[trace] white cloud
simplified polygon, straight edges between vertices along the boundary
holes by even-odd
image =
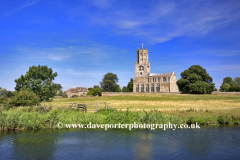
[[[226,71],[230,73],[234,72],[239,73],[240,73],[240,69],[239,71],[240,67],[240,64],[229,64],[227,65],[217,65],[208,69],[210,71],[218,71],[225,72]]]
[[[58,47],[47,48],[23,47],[17,47],[16,49],[12,49],[18,52],[22,55],[27,55],[26,57],[29,59],[46,59],[56,61],[74,61],[78,60],[80,62],[91,63],[95,65],[99,65],[103,64],[102,61],[103,61],[110,58],[116,54],[118,52],[123,52],[123,49],[114,48],[110,46],[100,44],[96,43],[92,43],[88,44],[83,44],[74,46],[70,46]]]
[[[24,9],[25,8],[33,5],[37,3],[39,0],[26,0],[28,1],[24,1],[24,3],[19,6],[16,7],[11,11],[3,16],[3,17],[7,17],[19,11],[20,10]]]
[[[134,11],[126,7],[118,7],[116,10],[116,6],[112,7],[113,9],[108,11],[101,14],[101,11],[98,15],[90,16],[91,22],[95,24],[101,25],[105,27],[111,27],[112,31],[116,34],[121,34],[132,35],[143,39],[148,42],[153,43],[160,43],[171,40],[176,37],[183,36],[204,36],[208,35],[211,31],[232,25],[232,23],[236,23],[240,18],[240,14],[231,12],[234,10],[238,10],[240,3],[237,1],[234,5],[231,3],[226,1],[223,5],[219,5],[211,1],[207,2],[197,1],[178,1],[178,3],[174,3],[173,1],[160,2],[154,3],[150,6],[148,4],[145,8],[139,9],[134,7]]]

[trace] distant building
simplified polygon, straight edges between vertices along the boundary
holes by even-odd
[[[70,88],[70,89],[66,91],[66,94],[68,97],[69,98],[75,95],[82,96],[84,96],[89,92],[87,88],[83,87],[77,87],[75,88]]]
[[[144,48],[140,49],[137,49],[137,61],[135,64],[135,77],[133,81],[133,92],[179,92],[179,90],[177,84],[176,85],[177,79],[174,71],[170,73],[151,73],[150,70],[150,63],[148,60],[148,48],[144,49]]]

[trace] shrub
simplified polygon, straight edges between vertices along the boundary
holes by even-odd
[[[6,96],[8,92],[5,88],[3,90],[0,86],[0,97],[6,97]]]
[[[196,122],[199,124],[205,124],[206,122],[204,118],[202,117],[198,117],[200,118],[196,118],[195,121]]]
[[[190,117],[187,121],[187,124],[192,124],[196,121],[194,121],[194,117]]]
[[[9,104],[10,104],[14,106],[30,106],[35,105],[40,103],[39,97],[34,93],[29,91],[22,91],[20,92],[16,92],[12,98],[10,99]]]
[[[223,116],[219,116],[218,119],[218,123],[223,124],[225,124],[225,118]]]
[[[0,97],[0,103],[4,103],[3,104],[7,101],[7,98],[5,97]]]
[[[98,96],[96,95],[101,96],[101,92],[103,91],[98,85],[94,85],[94,87],[90,89],[88,93],[87,94],[87,95]]]
[[[68,98],[68,96],[67,95],[63,95],[62,98]]]

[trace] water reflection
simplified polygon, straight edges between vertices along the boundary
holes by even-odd
[[[41,130],[36,132],[32,131],[2,131],[0,135],[0,159],[114,159],[194,159],[234,159],[240,157],[240,134],[239,136],[240,126],[236,126],[232,127],[224,126],[222,127],[203,127],[197,130],[188,129],[168,130],[165,131],[161,130],[143,130],[139,129],[130,131],[126,129],[122,130],[118,129],[113,129],[108,131],[96,129],[90,130],[70,129]]]
[[[138,137],[138,139],[134,149],[134,157],[136,157],[136,159],[151,159],[152,151],[153,138],[153,134],[148,132],[142,132]]]

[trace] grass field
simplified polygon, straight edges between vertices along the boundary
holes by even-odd
[[[138,94],[134,95],[126,95],[103,97],[87,97],[71,98],[67,98],[53,99],[53,101],[49,103],[41,103],[49,106],[53,106],[54,108],[58,106],[69,106],[69,103],[76,103],[93,104],[91,105],[87,105],[93,107],[95,103],[106,103],[104,102],[110,103],[107,105],[119,110],[124,111],[128,109],[131,111],[149,111],[154,109],[159,111],[164,112],[171,114],[176,114],[180,116],[204,116],[210,116],[229,115],[240,116],[240,95],[213,95],[209,94],[201,95],[177,94]]]
[[[135,122],[140,124],[145,123],[167,123],[169,122],[179,124],[186,124],[198,123],[202,125],[234,124],[240,124],[240,96],[234,95],[196,95],[180,94],[176,95],[164,94],[148,94],[144,95],[140,94],[141,95],[135,95],[104,97],[86,97],[53,99],[53,101],[49,103],[44,102],[40,105],[45,105],[48,110],[43,112],[40,108],[27,106],[23,107],[1,107],[0,112],[0,129],[25,129],[29,130],[33,129],[50,128],[56,128],[56,123],[61,122],[67,124],[83,124],[87,125],[89,122],[99,124],[112,124],[116,123],[129,124]],[[69,103],[79,103],[86,104],[90,107],[94,107],[98,102],[98,107],[104,107],[105,101],[110,106],[122,112],[117,112],[109,108],[106,112],[104,108],[95,113],[89,113],[91,112],[88,108],[88,113],[81,112],[75,108],[69,108]]]

